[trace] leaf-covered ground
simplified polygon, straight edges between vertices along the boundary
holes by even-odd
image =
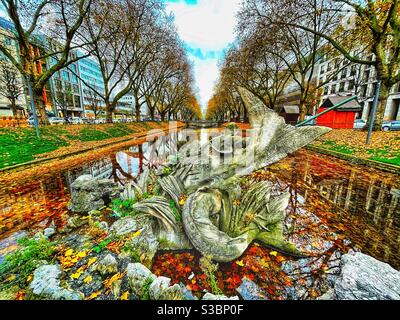
[[[366,145],[367,131],[344,129],[335,129],[319,139],[319,140],[313,143],[315,146],[363,159],[375,160],[376,161],[400,166],[400,132],[373,132],[370,145]]]
[[[168,127],[168,123],[164,122],[141,122],[137,123],[117,124],[81,125],[73,125],[51,126],[40,129],[41,135],[41,139],[37,139],[34,128],[0,128],[0,169],[2,168],[24,163],[37,159],[43,159],[67,155],[81,150],[99,147],[105,144],[117,142],[153,129],[164,129]]]

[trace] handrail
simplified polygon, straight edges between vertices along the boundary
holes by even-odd
[[[311,117],[310,118],[299,123],[295,125],[295,127],[299,127],[304,125],[312,121],[325,114],[342,106],[345,104],[358,98],[357,96],[353,96],[353,97],[347,99],[343,101],[338,104],[331,107],[316,115]]]

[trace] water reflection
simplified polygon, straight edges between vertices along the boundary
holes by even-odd
[[[399,176],[359,166],[351,165],[344,161],[302,150],[271,167],[254,174],[253,179],[269,179],[275,182],[278,190],[289,190],[292,196],[288,210],[287,227],[286,233],[290,240],[306,251],[314,252],[319,254],[315,259],[318,265],[323,265],[334,258],[337,250],[344,252],[354,246],[383,261],[388,262],[396,268],[400,269],[400,200],[400,190]],[[68,215],[67,205],[70,195],[69,185],[81,174],[90,174],[98,178],[109,178],[122,184],[129,180],[134,180],[147,167],[158,167],[186,141],[186,133],[181,131],[104,155],[92,162],[74,164],[69,168],[34,176],[29,181],[11,182],[5,184],[0,191],[0,241],[6,239],[20,231],[46,227],[53,223],[58,227],[63,225]],[[215,134],[215,130],[202,130],[197,133],[203,143]],[[319,261],[323,253],[325,261]]]
[[[400,269],[400,200],[400,182],[397,175],[391,174],[365,167],[351,165],[344,161],[302,150],[268,169],[264,173],[283,189],[288,189],[292,195],[288,215],[301,212],[304,217],[305,212],[311,213],[319,219],[317,224],[319,237],[324,233],[319,231],[321,226],[327,226],[332,231],[349,241],[363,252],[389,263],[395,268]],[[308,233],[312,235],[316,232],[309,228]]]

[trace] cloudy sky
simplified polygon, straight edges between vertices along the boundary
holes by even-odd
[[[194,67],[196,84],[199,89],[199,96],[202,107],[205,108],[208,101],[212,94],[214,84],[218,77],[218,70],[217,63],[223,54],[223,50],[234,40],[234,29],[236,22],[235,15],[239,8],[240,0],[165,0],[167,4],[167,10],[172,11],[175,16],[175,22],[178,28],[178,31],[182,39],[186,44],[189,57],[194,63]]]
[[[175,20],[181,39],[185,42],[189,57],[193,62],[196,82],[199,92],[200,103],[204,109],[212,95],[214,84],[218,77],[218,69],[217,64],[223,54],[223,50],[234,40],[234,28],[236,24],[236,20],[235,15],[239,8],[241,0],[165,0],[167,7],[167,11],[171,12],[175,15]],[[0,7],[0,16],[7,16],[2,11]]]

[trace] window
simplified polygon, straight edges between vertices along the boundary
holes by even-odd
[[[70,75],[71,81],[71,82],[76,83],[78,83],[78,81],[77,77],[73,74]]]
[[[328,95],[329,93],[329,88],[327,85],[324,89],[324,95]]]
[[[320,70],[320,74],[324,74],[325,72],[325,67],[326,66],[322,65]]]
[[[362,80],[367,81],[368,81],[370,77],[370,70],[366,70],[365,72],[364,70],[364,79]]]
[[[331,90],[331,94],[337,93],[336,92],[336,85],[332,85]]]
[[[79,93],[79,86],[77,85],[73,85],[73,89],[74,93]]]
[[[354,65],[351,67],[350,76],[355,76],[356,74],[356,66]]]
[[[361,95],[362,97],[366,97],[367,95],[367,85],[363,85],[361,88]]]
[[[347,78],[346,77],[347,73],[347,69],[343,69],[345,70],[342,70],[341,75],[341,79]]]
[[[63,71],[63,77],[65,81],[69,81],[69,75],[67,71]]]
[[[349,83],[348,88],[349,92],[350,90],[354,90],[355,85],[355,81],[354,80],[350,80]]]
[[[81,108],[81,104],[80,97],[76,95],[74,97],[74,104],[75,108]]]
[[[345,86],[345,82],[341,82],[339,86],[339,92],[344,92]]]

